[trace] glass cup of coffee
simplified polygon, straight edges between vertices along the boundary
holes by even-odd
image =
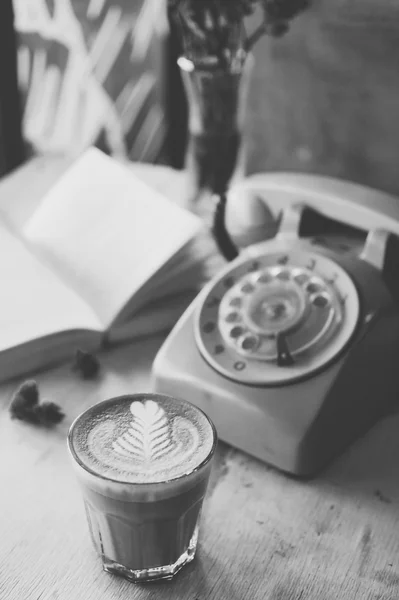
[[[171,578],[186,564],[192,561],[196,551],[200,514],[209,478],[212,460],[217,445],[217,436],[213,424],[203,412],[188,402],[160,394],[144,393],[122,396],[103,401],[82,413],[72,424],[68,436],[68,445],[75,471],[82,490],[91,538],[106,571],[120,575],[136,583]]]

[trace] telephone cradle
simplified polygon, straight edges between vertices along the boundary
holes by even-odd
[[[156,391],[187,399],[208,414],[215,424],[220,439],[288,473],[306,477],[314,475],[380,418],[392,410],[399,398],[399,200],[386,194],[355,184],[324,177],[289,173],[251,175],[231,191],[228,201],[227,226],[241,249],[239,257],[227,265],[207,285],[179,320],[159,351],[153,365],[153,384]]]

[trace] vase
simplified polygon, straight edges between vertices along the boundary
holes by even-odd
[[[194,209],[204,214],[207,208],[211,210],[210,196],[225,194],[231,182],[245,173],[245,126],[249,85],[253,62],[253,54],[246,54],[227,68],[222,67],[217,63],[203,61],[195,62],[182,55],[178,61],[186,94],[188,106],[188,139],[185,164],[189,183],[188,199]]]

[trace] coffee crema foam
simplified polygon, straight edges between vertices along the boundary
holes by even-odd
[[[192,471],[204,461],[212,451],[214,444],[214,430],[205,415],[190,403],[152,393],[134,396],[124,396],[103,402],[93,407],[81,415],[75,423],[71,440],[73,448],[78,458],[86,468],[101,476],[122,482],[135,483],[155,483],[177,478]]]

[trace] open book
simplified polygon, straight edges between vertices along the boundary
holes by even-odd
[[[194,241],[203,228],[201,220],[146,185],[126,167],[91,147],[67,171],[45,197],[22,231],[16,232],[0,221],[0,276],[2,283],[0,298],[0,380],[72,358],[78,348],[92,352],[98,349],[105,343],[111,344],[170,329],[203,284],[202,258],[198,252],[193,252]]]

